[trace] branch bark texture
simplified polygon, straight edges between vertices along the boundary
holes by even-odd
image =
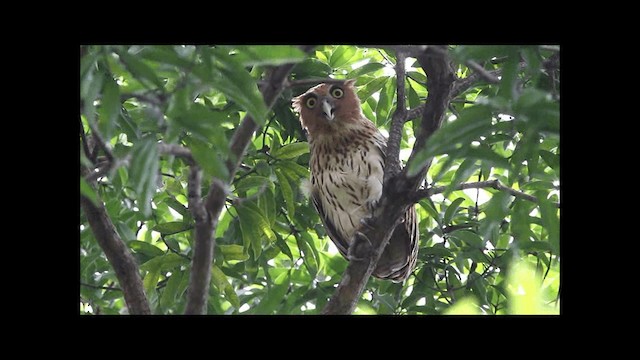
[[[418,188],[427,170],[429,165],[426,165],[420,175],[409,178],[404,171],[388,178],[384,185],[383,192],[379,205],[375,212],[371,227],[362,227],[362,232],[371,244],[361,241],[362,237],[355,236],[352,244],[355,248],[355,256],[350,260],[339,285],[328,303],[321,313],[326,314],[348,314],[352,313],[381,255],[401,217],[413,203],[412,196]],[[416,55],[427,76],[427,86],[429,91],[421,125],[421,129],[413,152],[419,149],[441,124],[449,101],[454,75],[446,51],[446,47],[433,46]],[[399,143],[388,141],[388,154],[398,150],[393,147],[399,147]],[[404,107],[398,107],[397,111],[404,111]],[[385,178],[387,178],[386,172],[390,170],[385,167]]]
[[[213,261],[215,241],[213,237],[226,198],[228,185],[218,179],[214,179],[204,202],[194,207],[190,206],[192,212],[204,213],[204,217],[194,213],[195,224],[195,242],[185,314],[205,314],[211,276],[211,266]],[[246,116],[237,128],[232,137],[230,145],[230,158],[225,162],[230,175],[229,179],[233,179],[251,139],[258,126],[252,117]],[[278,97],[287,85],[287,77],[296,64],[286,64],[273,68],[265,84],[261,89],[265,103],[269,109],[273,106]],[[302,50],[307,53],[312,50],[314,46],[303,46]]]
[[[89,223],[91,229],[100,247],[101,247],[114,270],[124,294],[125,301],[130,314],[151,314],[150,309],[139,272],[139,268],[134,257],[128,249],[126,245],[119,236],[101,201],[97,206],[82,195],[80,199],[82,208]]]

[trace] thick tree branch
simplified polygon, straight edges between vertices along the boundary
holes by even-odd
[[[397,97],[396,110],[393,115],[387,145],[385,165],[384,184],[388,183],[389,179],[400,172],[400,163],[399,159],[400,145],[406,113],[405,94],[405,56],[403,52],[398,52],[396,64],[397,91]]]
[[[502,184],[498,179],[484,181],[459,184],[453,188],[454,191],[467,189],[490,188],[506,192],[515,197],[521,198],[535,203],[539,203],[539,199],[534,196],[525,193],[508,187]],[[422,199],[427,198],[435,194],[443,193],[447,188],[447,186],[440,186],[436,187],[433,187],[416,191],[412,196],[414,202],[418,202]],[[555,206],[560,207],[560,203],[554,203]]]
[[[130,314],[149,314],[151,313],[140,275],[138,266],[135,259],[125,244],[121,239],[109,217],[105,208],[100,200],[97,207],[90,200],[83,196],[80,199],[82,208],[92,231],[97,241],[115,272],[122,289],[127,306]]]
[[[419,186],[428,166],[427,164],[419,176],[408,178],[404,171],[391,178],[385,183],[379,205],[376,210],[370,227],[361,227],[362,234],[371,242],[370,247],[360,239],[364,237],[355,236],[351,245],[354,249],[353,257],[344,273],[340,283],[330,300],[321,313],[326,314],[348,314],[352,313],[381,255],[401,217],[412,204],[411,195]],[[420,146],[414,148],[414,153],[440,125],[450,98],[451,85],[454,78],[453,72],[450,66],[445,47],[430,46],[423,53],[416,55],[427,76],[428,97],[417,142]]]
[[[185,314],[205,314],[211,274],[211,267],[214,255],[213,251],[215,244],[213,236],[217,227],[219,217],[224,206],[228,188],[228,184],[221,181],[213,181],[204,203],[205,214],[200,220],[196,219],[194,251]],[[249,116],[245,116],[233,134],[230,145],[230,156],[226,163],[229,174],[229,180],[233,178],[240,164],[249,143],[259,125]],[[261,89],[263,97],[268,109],[272,107],[287,84],[287,77],[296,64],[286,64],[273,68],[268,77],[267,82]],[[308,54],[314,47],[310,46],[303,46],[302,50]]]

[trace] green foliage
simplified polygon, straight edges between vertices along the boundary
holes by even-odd
[[[80,63],[81,122],[88,137],[97,128],[120,164],[92,184],[80,178],[80,193],[95,203],[102,201],[121,238],[136,258],[153,314],[179,314],[184,311],[193,247],[193,220],[187,201],[188,166],[182,158],[158,153],[157,141],[187,147],[204,173],[201,193],[205,195],[214,178],[230,183],[228,200],[218,223],[214,261],[207,313],[213,314],[318,314],[334,291],[347,264],[327,236],[304,188],[308,177],[309,147],[289,101],[307,88],[288,87],[269,112],[258,89],[272,65],[296,62],[290,77],[294,80],[321,78],[355,79],[364,114],[381,129],[388,131],[396,103],[395,53],[389,50],[348,46],[319,46],[308,56],[293,46],[84,46]],[[464,64],[473,61],[501,78],[495,85],[481,79],[452,99],[442,126],[408,165],[412,174],[432,159],[427,178],[428,186],[444,186],[444,192],[418,202],[420,246],[416,270],[403,285],[371,278],[354,314],[559,314],[560,260],[559,177],[560,173],[559,128],[559,70],[548,65],[558,53],[542,46],[451,46],[450,53],[460,79],[475,73]],[[119,285],[114,272],[94,237],[83,211],[80,224],[80,313],[118,314],[126,311],[122,292],[109,289]],[[226,166],[232,133],[247,114],[261,126],[248,146],[241,168],[231,177]],[[407,104],[411,109],[423,104],[428,93],[426,75],[414,58],[407,61]],[[536,203],[491,188],[457,190],[458,184],[497,178],[503,185],[536,197]],[[422,120],[415,119],[405,127],[401,145],[406,162]],[[89,158],[83,153],[80,164],[92,169]]]

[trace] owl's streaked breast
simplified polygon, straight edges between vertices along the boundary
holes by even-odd
[[[311,143],[311,187],[321,194],[320,198],[328,220],[333,223],[343,239],[350,239],[360,224],[361,219],[371,215],[370,210],[367,205],[381,198],[384,169],[384,160],[383,149],[385,141],[381,134],[374,128],[370,134],[366,134],[355,132],[346,134],[342,137],[319,138]]]

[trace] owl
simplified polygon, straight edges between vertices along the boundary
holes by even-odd
[[[302,127],[306,130],[310,147],[311,199],[322,221],[327,233],[342,255],[347,258],[348,250],[353,234],[363,226],[362,220],[370,217],[382,193],[387,141],[371,121],[364,116],[361,109],[361,104],[354,87],[355,80],[347,80],[341,83],[324,83],[313,87],[303,94],[293,99],[293,107],[299,114]],[[401,282],[407,278],[415,266],[418,246],[418,229],[415,207],[411,206],[404,215],[404,222],[397,226],[381,256],[373,275],[378,278]]]

